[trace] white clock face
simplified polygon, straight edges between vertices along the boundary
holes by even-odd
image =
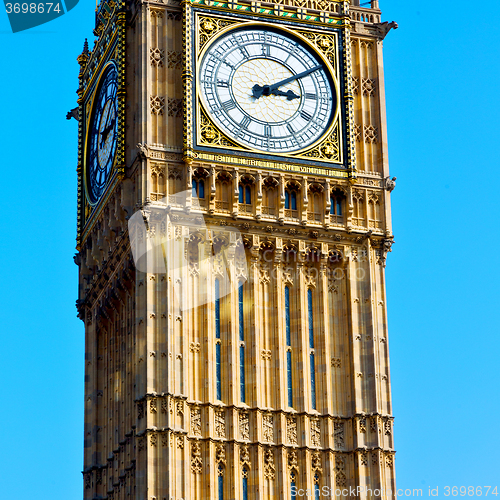
[[[217,39],[206,51],[201,62],[199,78],[200,92],[204,106],[216,124],[233,140],[251,148],[266,152],[277,153],[299,151],[311,145],[323,136],[331,124],[337,105],[333,82],[324,63],[310,48],[285,32],[268,28],[253,27],[231,31]]]

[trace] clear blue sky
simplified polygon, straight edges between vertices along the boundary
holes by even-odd
[[[500,411],[499,392],[499,265],[496,256],[500,242],[498,196],[500,161],[498,152],[500,104],[500,37],[497,2],[428,2],[381,0],[384,20],[399,22],[400,29],[390,32],[385,42],[386,86],[391,174],[398,177],[392,208],[396,243],[388,259],[387,280],[398,486],[402,488],[427,488],[445,485],[472,486],[497,484],[500,488],[498,415]],[[79,55],[85,37],[93,41],[94,2],[83,0],[68,14],[43,26],[12,35],[5,12],[0,14],[1,201],[0,248],[3,264],[0,292],[0,325],[2,336],[0,355],[0,425],[0,499],[33,500],[82,499],[83,399],[83,327],[76,317],[77,269],[73,262],[75,235],[77,122],[65,120],[66,111],[75,106]]]

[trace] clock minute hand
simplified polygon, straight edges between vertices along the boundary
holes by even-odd
[[[272,94],[273,90],[277,89],[281,86],[308,75],[322,68],[322,65],[318,65],[314,67],[296,75],[294,75],[288,78],[273,84],[269,86],[269,92]]]
[[[321,64],[316,66],[298,74],[292,76],[288,78],[273,84],[269,85],[261,86],[257,84],[252,87],[252,91],[253,97],[257,99],[263,95],[267,96],[271,94],[278,95],[276,93],[278,88],[281,86],[308,75],[322,68]]]

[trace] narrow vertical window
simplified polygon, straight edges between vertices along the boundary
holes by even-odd
[[[218,469],[218,500],[224,500],[224,469],[222,465],[223,464],[219,464]]]
[[[216,352],[216,398],[220,401],[222,396],[221,393],[221,342],[220,319],[220,283],[217,278],[215,281],[215,326],[216,346],[215,344]]]
[[[290,485],[291,487],[291,500],[296,500],[296,492],[297,494],[296,487],[296,477],[295,472],[292,472],[290,477],[291,479]]]
[[[287,191],[285,191],[285,209],[290,209],[290,193],[287,189]]]
[[[246,397],[245,396],[245,349],[244,322],[244,304],[243,283],[240,283],[238,289],[238,300],[239,322],[240,360],[240,396],[241,402],[245,402]]]
[[[309,289],[307,293],[308,313],[309,342],[310,354],[310,361],[311,383],[311,404],[313,409],[316,409],[316,391],[315,368],[314,341],[314,335],[313,312],[313,298],[312,289]]]
[[[245,203],[247,204],[251,204],[251,189],[249,185],[246,185],[245,188]]]
[[[295,191],[292,191],[291,194],[291,209],[293,210],[297,210],[297,195]]]
[[[193,197],[197,197],[198,188],[197,187],[198,184],[196,180],[193,180],[192,183],[192,195]]]
[[[239,187],[239,203],[244,203],[244,189],[242,184],[240,184]]]
[[[202,179],[201,178],[198,182],[198,198],[203,199],[205,198],[204,193],[204,180]]]
[[[245,466],[242,471],[242,484],[243,496],[243,500],[248,500],[248,470]]]
[[[315,482],[314,488],[315,496],[315,500],[320,500],[320,488],[318,482]],[[315,481],[319,481],[319,476],[317,475],[315,475]]]
[[[290,317],[290,290],[287,285],[285,288],[285,315],[286,337],[286,346],[287,350],[286,352],[287,374],[287,392],[288,406],[293,408],[292,372],[291,340]]]

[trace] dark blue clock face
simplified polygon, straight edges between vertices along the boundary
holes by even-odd
[[[103,76],[96,97],[90,123],[89,143],[87,154],[87,174],[88,192],[92,203],[96,203],[103,194],[110,176],[115,156],[117,144],[118,126],[117,90],[117,72],[114,65],[110,65]]]

